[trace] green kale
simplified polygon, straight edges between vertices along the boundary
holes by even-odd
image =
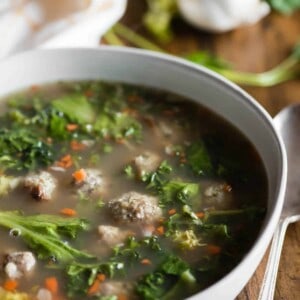
[[[53,215],[42,215],[23,216],[17,211],[0,211],[0,226],[13,230],[17,230],[20,232],[20,236],[27,245],[36,252],[38,257],[42,259],[48,259],[52,257],[64,262],[70,261],[76,258],[87,258],[91,257],[90,255],[74,248],[64,241],[63,238],[66,237],[75,238],[78,232],[82,230],[87,230],[88,226],[85,220],[77,218],[65,218]]]
[[[139,241],[132,237],[128,238],[124,245],[115,247],[112,256],[105,261],[96,261],[92,263],[85,263],[73,262],[67,267],[66,271],[68,279],[68,293],[69,297],[76,295],[86,295],[89,288],[95,280],[97,274],[101,273],[105,274],[109,278],[124,277],[134,264],[139,262],[142,257],[143,253],[163,253],[157,237],[153,236],[142,239]]]
[[[14,129],[0,129],[0,168],[3,170],[15,170],[19,171],[26,170],[33,170],[41,166],[47,166],[53,163],[54,159],[54,153],[53,149],[30,131],[26,129],[20,128]]]
[[[164,184],[159,188],[159,192],[161,201],[163,204],[170,203],[176,201],[180,201],[178,202],[184,203],[198,195],[199,191],[199,185],[196,183],[190,183],[179,181],[174,181],[172,180]]]
[[[100,112],[94,125],[94,131],[101,133],[102,136],[107,137],[112,137],[116,139],[126,138],[133,137],[138,140],[141,138],[141,132],[142,128],[140,123],[136,119],[129,115],[125,113],[118,112],[112,113]]]
[[[164,260],[158,267],[155,271],[142,277],[138,282],[136,289],[136,293],[144,299],[149,300],[163,299],[164,300],[174,299],[176,294],[177,297],[188,287],[194,286],[196,280],[191,271],[187,263],[186,263],[177,256],[173,255],[166,255]]]
[[[52,101],[52,107],[66,115],[68,118],[74,122],[81,124],[93,123],[95,119],[95,110],[84,95],[80,94],[75,94],[71,95],[66,95],[56,100]]]

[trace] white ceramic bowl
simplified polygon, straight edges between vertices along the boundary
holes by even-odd
[[[225,277],[205,290],[189,298],[195,300],[234,299],[246,284],[256,269],[266,250],[279,219],[283,203],[286,183],[287,169],[286,155],[282,141],[275,129],[271,118],[266,112],[254,99],[241,89],[220,76],[204,68],[198,67],[181,59],[165,55],[138,50],[110,47],[104,47],[100,49],[77,49],[43,50],[33,51],[12,57],[0,63],[0,97],[12,92],[22,89],[34,84],[40,84],[62,80],[80,80],[97,79],[142,85],[167,90],[184,96],[204,105],[223,117],[241,130],[255,146],[261,156],[267,172],[268,182],[268,206],[266,219],[254,245],[240,263]]]

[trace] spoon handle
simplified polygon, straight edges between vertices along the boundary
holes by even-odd
[[[274,295],[278,268],[279,267],[280,257],[284,241],[286,231],[288,226],[290,222],[289,218],[281,218],[274,234],[272,243],[266,268],[265,274],[263,280],[262,285],[258,299],[259,300],[270,300],[274,299]]]

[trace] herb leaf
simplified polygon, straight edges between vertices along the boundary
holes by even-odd
[[[44,259],[49,259],[49,257],[53,256],[57,259],[65,262],[76,258],[83,257],[88,258],[93,256],[76,249],[66,243],[63,239],[64,236],[75,238],[78,232],[82,230],[87,230],[88,226],[86,220],[75,218],[67,218],[51,215],[41,215],[23,216],[17,211],[0,211],[0,226],[1,226],[11,229],[19,229],[22,238],[29,247],[35,250],[39,258]]]

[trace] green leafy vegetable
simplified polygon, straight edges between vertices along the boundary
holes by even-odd
[[[300,1],[298,0],[266,0],[270,5],[272,8],[280,12],[280,13],[289,14],[299,9],[300,9]]]
[[[35,135],[27,129],[18,128],[16,129],[0,129],[0,168],[3,170],[33,170],[41,166],[46,166],[50,165],[53,161],[54,155],[53,149],[48,145],[42,141],[41,141],[39,137]]]
[[[55,100],[52,102],[52,106],[57,110],[63,113],[69,117],[71,121],[72,120],[81,124],[91,123],[94,121],[95,117],[95,110],[94,110],[92,105],[90,104],[85,96],[81,94],[74,94],[72,95],[67,95]]]
[[[13,230],[16,229],[20,231],[21,237],[28,246],[36,252],[39,258],[44,259],[48,259],[52,257],[65,262],[70,261],[76,258],[87,258],[91,257],[90,255],[74,248],[63,240],[64,237],[68,237],[75,238],[78,232],[82,230],[87,230],[88,226],[86,220],[75,218],[65,218],[53,215],[41,215],[23,216],[17,211],[0,211],[0,226],[8,228]]]
[[[187,263],[186,263],[178,257],[173,255],[167,255],[166,257],[159,267],[153,272],[144,276],[138,283],[136,290],[139,295],[144,299],[149,300],[163,299],[164,300],[173,299],[182,293],[182,290],[186,289],[187,285],[193,286],[195,284],[196,280],[191,272],[189,267]]]
[[[163,42],[170,41],[173,35],[171,28],[171,22],[173,18],[177,12],[177,4],[175,0],[147,0],[148,7],[147,11],[143,17],[143,22],[146,27],[154,36],[154,37]]]
[[[196,174],[201,175],[211,175],[213,171],[213,168],[210,156],[206,147],[202,141],[198,141],[190,145],[187,149],[187,153],[186,155],[188,164]]]

